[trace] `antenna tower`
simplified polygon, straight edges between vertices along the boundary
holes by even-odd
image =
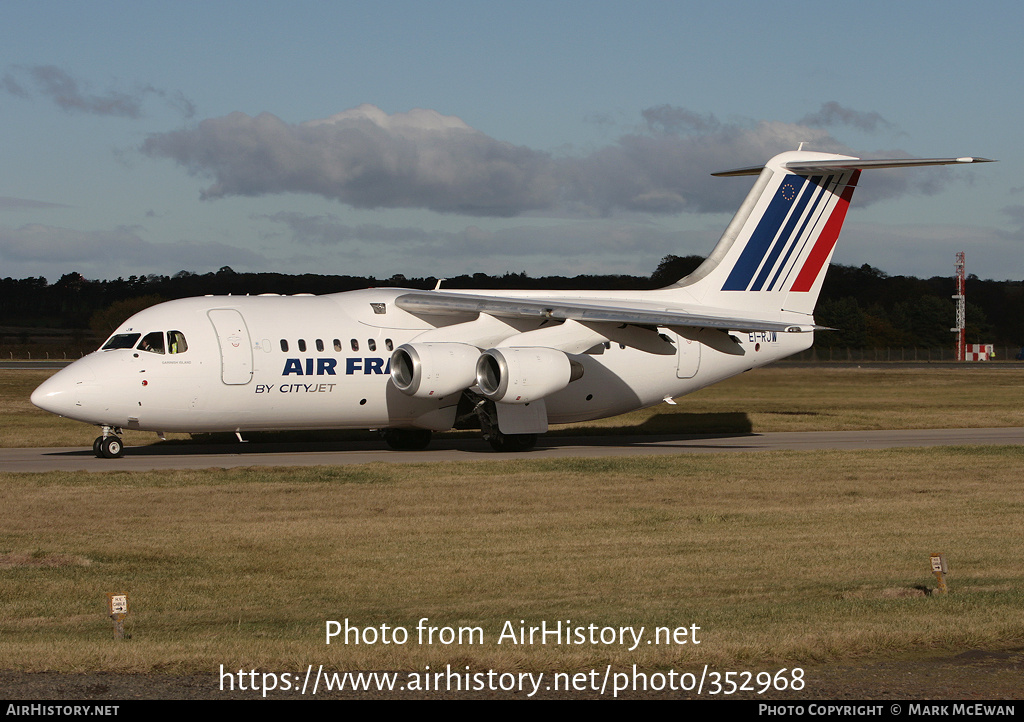
[[[950,330],[956,334],[956,361],[965,361],[966,321],[965,278],[965,255],[962,251],[957,253],[955,266],[956,272],[956,294],[952,296],[956,303],[956,326]]]

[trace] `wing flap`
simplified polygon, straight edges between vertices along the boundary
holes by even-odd
[[[811,332],[820,328],[814,325],[727,315],[692,313],[682,309],[645,308],[639,304],[634,307],[624,304],[608,305],[577,302],[573,300],[496,297],[465,294],[432,292],[406,293],[395,300],[396,306],[412,313],[431,315],[463,315],[469,313],[483,313],[500,317],[566,320],[611,323],[645,326],[707,328],[744,331],[771,331],[791,333]]]

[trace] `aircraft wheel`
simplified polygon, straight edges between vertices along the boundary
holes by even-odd
[[[499,433],[490,435],[488,441],[494,450],[500,452],[523,452],[528,451],[534,448],[537,442],[538,436],[535,434],[503,434]]]
[[[119,458],[123,456],[124,452],[123,442],[117,435],[112,435],[105,438],[101,438],[99,448],[102,458]]]
[[[391,449],[398,450],[421,450],[426,448],[430,443],[432,436],[432,431],[424,429],[386,429],[383,434],[385,442]]]
[[[99,436],[94,441],[92,446],[94,455],[98,458],[104,458],[101,449],[101,445],[105,437]]]

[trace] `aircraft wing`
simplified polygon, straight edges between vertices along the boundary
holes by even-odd
[[[610,323],[646,326],[705,328],[745,331],[770,331],[796,333],[822,330],[826,327],[720,314],[692,313],[682,309],[660,308],[640,303],[587,303],[574,299],[539,299],[461,294],[434,291],[403,294],[395,300],[396,306],[412,313],[434,315],[483,313],[498,317],[567,320],[596,323]]]

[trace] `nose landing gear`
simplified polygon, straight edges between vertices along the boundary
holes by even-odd
[[[103,434],[95,439],[93,443],[93,451],[97,458],[119,458],[123,456],[124,452],[123,442],[118,434],[122,433],[122,429],[108,426],[102,426]]]

